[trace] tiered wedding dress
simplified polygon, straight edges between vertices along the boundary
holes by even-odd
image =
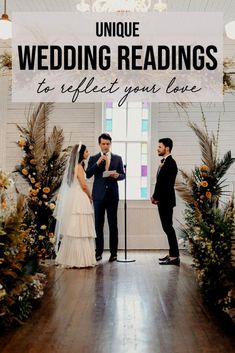
[[[79,182],[76,176],[74,176],[74,180],[70,188],[69,192],[71,195],[65,205],[66,209],[63,215],[66,219],[62,222],[60,232],[62,235],[61,243],[56,258],[56,263],[65,267],[76,267],[80,268],[85,267],[91,267],[96,265],[95,250],[95,230],[93,218],[93,209],[87,194],[83,191]]]

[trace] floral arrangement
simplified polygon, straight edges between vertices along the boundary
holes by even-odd
[[[32,270],[31,265],[29,268],[29,262],[31,251],[31,247],[29,241],[29,237],[30,229],[23,223],[25,204],[25,196],[18,194],[16,204],[6,204],[8,199],[6,194],[7,190],[13,184],[4,172],[0,171],[0,193],[2,198],[4,194],[4,206],[1,202],[0,209],[0,327],[5,328],[10,326],[14,323],[21,322],[28,317],[32,309],[34,301],[42,298],[45,284],[45,275],[41,273],[37,273],[37,266]]]
[[[12,57],[10,53],[8,52],[4,52],[4,53],[0,55],[0,71],[7,71],[12,70]]]
[[[229,91],[233,91],[235,88],[235,82],[233,78],[234,73],[235,74],[234,70],[235,64],[234,60],[230,58],[225,58],[223,64],[224,69],[223,70],[223,90],[224,92]]]
[[[234,161],[229,150],[222,159],[217,158],[217,145],[218,139],[215,139],[214,135],[209,136],[206,124],[204,119],[205,129],[200,129],[197,125],[190,122],[189,125],[199,139],[202,155],[202,163],[200,167],[195,167],[191,174],[184,171],[181,171],[183,181],[177,182],[176,187],[179,194],[186,203],[186,209],[184,215],[185,223],[181,226],[183,238],[188,245],[188,248],[193,257],[193,263],[197,276],[198,281],[208,303],[226,312],[235,320],[234,309],[235,311],[235,262],[232,255],[235,249],[234,242],[235,211],[233,205],[233,200],[222,206],[221,197],[224,192],[224,177],[227,171]]]
[[[31,244],[38,256],[42,258],[48,258],[53,257],[55,240],[54,231],[54,219],[52,216],[55,205],[55,194],[61,183],[67,158],[66,150],[62,151],[62,146],[64,139],[62,129],[54,127],[52,132],[47,139],[46,134],[46,130],[49,119],[49,115],[52,110],[52,104],[48,103],[40,103],[33,111],[30,110],[26,128],[21,126],[16,125],[21,133],[21,137],[17,144],[23,150],[24,155],[20,165],[16,167],[16,171],[26,180],[30,187],[28,198],[28,205],[29,211],[27,216],[26,223],[30,225],[32,230],[30,234]]]

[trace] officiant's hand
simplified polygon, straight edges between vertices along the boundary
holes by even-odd
[[[100,163],[106,163],[108,159],[108,156],[104,155],[103,155],[97,160],[97,164],[98,166],[102,164]]]
[[[151,203],[155,205],[159,203],[159,201],[154,199],[155,198],[151,197]]]
[[[110,173],[110,177],[112,177],[116,179],[119,177],[119,173],[115,172],[111,174]]]

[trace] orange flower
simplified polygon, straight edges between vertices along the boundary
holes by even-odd
[[[201,171],[209,171],[209,167],[206,165],[202,165],[200,168]]]
[[[21,171],[23,175],[28,175],[28,170],[24,168],[21,170]]]
[[[5,201],[4,200],[1,204],[1,208],[4,209],[6,209],[7,205]]]
[[[30,164],[35,165],[36,165],[36,160],[35,159],[31,159],[30,162]]]
[[[41,182],[37,182],[35,185],[36,188],[40,188],[41,184]]]
[[[35,183],[37,181],[33,178],[30,178],[31,183]]]
[[[207,191],[206,194],[206,198],[211,199],[212,195],[211,192]]]
[[[17,142],[19,146],[20,147],[24,147],[26,144],[26,140],[22,139]]]
[[[50,188],[48,187],[44,187],[42,191],[46,194],[48,194],[50,192]]]
[[[197,207],[198,207],[198,202],[196,201],[194,201],[194,206]]]
[[[203,181],[199,184],[203,187],[207,187],[208,186],[208,182],[207,181]]]
[[[37,195],[39,191],[35,189],[33,189],[32,188],[31,193],[33,196],[37,196]]]

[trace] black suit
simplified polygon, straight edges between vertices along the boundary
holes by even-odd
[[[175,161],[170,154],[164,161],[162,165],[157,172],[155,189],[152,198],[158,202],[158,206],[159,214],[161,222],[163,229],[167,236],[169,245],[169,256],[174,257],[179,257],[179,252],[177,240],[174,228],[173,227],[173,207],[176,206],[176,202],[174,186],[177,173],[177,166]]]
[[[97,155],[91,156],[88,163],[88,167],[86,171],[87,178],[94,176],[94,180],[92,194],[94,206],[95,216],[96,240],[96,256],[102,255],[104,246],[104,235],[103,233],[105,210],[107,211],[107,215],[109,227],[109,241],[111,256],[117,256],[118,240],[117,213],[118,208],[119,196],[118,185],[117,181],[125,179],[125,174],[123,169],[123,165],[121,157],[117,155],[111,154],[109,170],[115,170],[119,175],[118,179],[111,177],[103,178],[103,173],[105,170],[105,163],[101,163],[98,167],[97,162],[101,155],[99,152]]]

